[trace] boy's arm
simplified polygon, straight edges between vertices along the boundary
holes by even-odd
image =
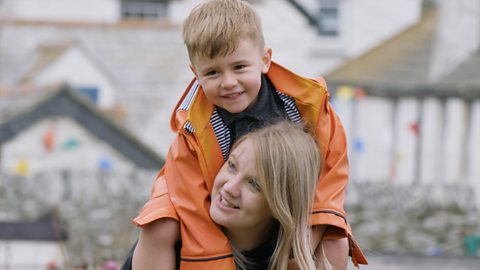
[[[319,116],[316,133],[324,159],[323,160],[319,180],[315,197],[312,218],[312,225],[326,224],[335,226],[339,229],[335,231],[329,229],[327,233],[329,236],[333,233],[337,234],[337,238],[346,237],[349,230],[344,209],[345,189],[348,183],[349,171],[349,167],[347,153],[347,139],[342,125],[338,117],[333,110],[328,102],[323,112]]]
[[[235,270],[235,265],[231,256],[231,250],[228,240],[220,229],[211,219],[209,215],[209,192],[206,187],[204,178],[196,154],[197,149],[187,142],[187,138],[181,134],[176,136],[167,155],[165,166],[160,172],[155,181],[149,200],[145,205],[139,215],[134,221],[137,225],[142,226],[158,219],[167,217],[179,220],[182,243],[181,257],[182,261],[182,269],[188,269],[202,270],[212,269],[212,264],[220,269]]]
[[[349,246],[347,238],[343,238],[334,240],[322,240],[327,225],[317,225],[312,227],[311,234],[311,242],[312,250],[314,250],[316,258],[320,265],[324,265],[323,260],[327,259],[330,266],[332,270],[345,270],[347,267],[347,261],[349,250]]]
[[[230,256],[231,252],[230,246],[228,240],[218,226],[211,219],[209,214],[210,196],[196,153],[200,151],[193,142],[190,144],[186,136],[180,135],[173,142],[166,160],[165,173],[165,177],[171,200],[180,219],[181,238],[183,243],[181,255],[183,259],[188,259],[182,261],[182,268],[188,269],[187,265],[192,264],[192,269],[202,269],[201,261],[213,260],[222,269],[229,269],[229,267],[234,266],[233,260],[228,259],[217,259],[220,257]],[[198,259],[199,263],[195,263]]]
[[[360,249],[353,239],[344,208],[345,190],[348,183],[349,171],[349,167],[347,153],[347,140],[344,129],[337,114],[334,111],[329,102],[325,104],[324,112],[320,113],[316,132],[324,158],[315,197],[312,219],[312,225],[323,225],[328,224],[329,226],[325,228],[325,234],[322,240],[335,240],[325,246],[325,253],[330,254],[329,248],[343,250],[347,246],[347,251],[339,253],[348,255],[350,250],[354,264],[366,264],[367,262]],[[343,258],[333,258],[332,264],[336,264],[335,260],[341,265]]]

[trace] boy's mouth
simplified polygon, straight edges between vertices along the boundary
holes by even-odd
[[[234,99],[242,95],[245,92],[241,91],[243,92],[239,92],[223,95],[222,96],[223,98],[232,99]]]

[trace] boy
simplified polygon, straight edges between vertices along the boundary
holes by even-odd
[[[346,269],[346,258],[349,250],[355,265],[367,262],[352,237],[343,208],[344,192],[348,179],[348,166],[345,134],[342,125],[328,102],[328,93],[323,81],[318,82],[298,76],[271,61],[272,50],[265,47],[260,21],[257,14],[248,3],[238,0],[211,0],[194,8],[183,24],[183,36],[195,78],[186,90],[176,107],[171,122],[172,129],[178,133],[168,153],[165,166],[160,172],[153,187],[150,199],[134,222],[142,228],[139,240],[133,256],[133,269],[175,269],[175,243],[181,239],[182,245],[180,260],[182,269],[235,269],[230,245],[220,229],[209,217],[210,194],[214,178],[228,155],[233,142],[248,131],[279,118],[287,118],[294,122],[303,121],[314,130],[322,153],[323,164],[311,218],[312,228],[312,248],[318,248],[321,239],[326,254],[335,269]]]

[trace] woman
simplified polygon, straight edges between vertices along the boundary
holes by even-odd
[[[320,154],[315,141],[311,136],[289,122],[280,122],[246,134],[236,142],[229,157],[216,177],[211,197],[210,215],[215,222],[223,227],[232,244],[235,259],[240,269],[292,269],[287,265],[294,263],[296,268],[304,270],[329,268],[327,260],[323,257],[322,262],[315,262],[309,239],[309,214],[313,202],[320,166]]]
[[[309,222],[310,210],[312,205],[320,168],[320,155],[315,140],[297,125],[286,121],[260,128],[241,137],[235,144],[228,159],[217,174],[212,191],[210,213],[213,220],[223,227],[232,244],[234,256],[239,269],[267,269],[271,270],[298,269],[304,270],[319,269],[331,269],[321,249],[315,251],[316,258],[322,258],[319,262],[315,261],[309,240],[310,227]],[[131,269],[131,254],[121,269]],[[179,246],[177,246],[177,270],[179,266],[178,256]]]

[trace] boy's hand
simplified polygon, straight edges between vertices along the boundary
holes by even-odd
[[[347,261],[349,249],[348,239],[344,238],[333,240],[323,240],[322,242],[323,235],[326,229],[326,225],[318,225],[316,226],[312,226],[311,231],[311,237],[310,241],[312,250],[314,250],[317,261],[324,259],[324,254],[333,270],[347,270]]]
[[[310,242],[311,246],[311,250],[315,252],[319,245],[323,237],[326,227],[326,225],[317,225],[311,227]]]

